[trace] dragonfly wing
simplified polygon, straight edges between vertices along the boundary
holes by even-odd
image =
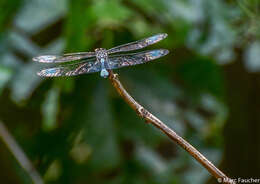
[[[73,53],[65,54],[60,56],[58,55],[44,55],[36,57],[33,58],[34,61],[45,63],[60,63],[73,61],[78,60],[84,59],[88,58],[93,57],[95,56],[95,52],[82,52],[78,53]]]
[[[108,52],[109,54],[119,52],[123,52],[135,50],[141,49],[150,45],[158,42],[167,37],[167,34],[165,33],[161,33],[150,37],[137,41],[125,44],[109,49]]]
[[[134,65],[145,63],[152,60],[162,57],[168,54],[169,52],[168,50],[164,49],[156,49],[158,50],[153,50],[136,53],[129,54],[125,54],[112,56],[109,58],[109,68],[112,69],[120,68],[122,67]]]
[[[50,68],[44,69],[40,71],[37,74],[40,76],[46,77],[50,77],[69,76],[73,76],[88,73],[98,72],[101,70],[101,66],[100,62],[94,61],[87,61],[75,64],[67,64],[67,65]]]
[[[73,53],[66,53],[62,55],[67,56],[83,55],[91,55],[92,56],[93,55],[94,57],[95,53],[96,52],[77,52]]]

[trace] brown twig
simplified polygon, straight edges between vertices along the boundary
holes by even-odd
[[[0,137],[9,149],[12,154],[13,154],[15,158],[18,162],[24,169],[28,174],[33,182],[36,184],[42,184],[44,183],[41,177],[33,166],[32,164],[23,151],[19,146],[15,140],[12,136],[8,131],[4,124],[1,121],[0,124]]]
[[[112,84],[117,91],[120,95],[128,104],[133,109],[137,112],[137,114],[145,120],[145,122],[150,123],[161,130],[164,133],[172,140],[182,147],[201,164],[219,181],[217,182],[226,183],[232,183],[232,184],[236,183],[229,178],[221,171],[216,167],[205,157],[197,150],[194,147],[181,137],[174,131],[167,126],[161,121],[142,106],[133,99],[124,88],[118,78],[118,75],[113,73],[111,70],[109,78]]]

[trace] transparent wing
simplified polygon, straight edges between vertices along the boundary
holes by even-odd
[[[88,58],[93,57],[95,56],[95,52],[79,52],[77,53],[70,53],[59,56],[60,55],[44,55],[36,57],[33,58],[34,61],[45,63],[60,63],[73,61],[78,60],[84,59]]]
[[[112,56],[109,58],[109,67],[110,69],[114,69],[123,67],[128,66],[140,64],[162,57],[168,54],[169,52],[168,50],[164,49],[156,49],[158,50],[153,50],[136,53],[129,54],[125,54]]]
[[[46,77],[50,77],[69,76],[73,76],[88,73],[99,72],[101,69],[101,64],[95,60],[94,59],[91,61],[86,61],[79,63],[73,64],[69,64],[61,66],[50,68],[44,69],[40,71],[37,74],[40,76]]]
[[[158,42],[167,37],[167,34],[165,33],[161,33],[150,37],[137,41],[125,44],[109,49],[108,52],[109,54],[119,52],[123,52],[135,50],[141,49],[150,45]]]

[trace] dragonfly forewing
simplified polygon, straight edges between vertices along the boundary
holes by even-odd
[[[170,52],[169,51],[165,49],[156,49],[158,50],[153,50],[136,53],[129,54],[125,54],[115,55],[109,58],[109,69],[114,69],[129,66],[145,63],[152,60],[157,59],[166,55]]]
[[[137,41],[125,44],[109,49],[108,52],[110,54],[120,52],[124,52],[136,50],[141,49],[158,42],[162,40],[167,37],[167,34],[165,33],[160,33],[162,34],[157,34],[153,36]]]
[[[69,62],[77,60],[85,59],[88,58],[93,57],[95,56],[95,52],[82,52],[78,53],[72,53],[61,55],[62,56],[56,55],[44,55],[36,57],[33,58],[34,61],[45,63],[58,63]]]

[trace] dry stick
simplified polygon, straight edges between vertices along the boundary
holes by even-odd
[[[118,78],[118,75],[113,73],[111,70],[109,78],[112,84],[117,91],[120,95],[137,113],[140,117],[144,118],[147,123],[150,123],[161,130],[164,133],[172,140],[178,144],[183,148],[201,164],[220,182],[225,183],[235,183],[216,167],[205,157],[197,150],[190,144],[181,137],[175,132],[167,126],[165,124],[139,104],[132,98],[124,88]]]
[[[8,131],[4,124],[1,121],[0,123],[0,137],[9,149],[10,151],[14,156],[18,162],[24,169],[28,174],[33,182],[36,184],[42,184],[44,183],[41,177],[33,166],[32,164],[23,151],[16,142],[14,138],[12,136]]]

